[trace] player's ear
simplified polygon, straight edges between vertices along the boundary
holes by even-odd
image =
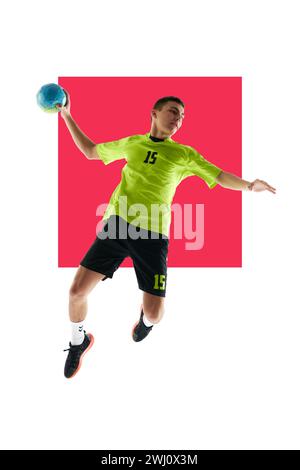
[[[151,118],[156,118],[157,116],[156,111],[153,109],[151,112]]]

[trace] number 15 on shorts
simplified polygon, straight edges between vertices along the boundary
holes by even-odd
[[[154,289],[163,290],[165,290],[165,275],[155,274],[154,277],[155,282],[154,283]]]

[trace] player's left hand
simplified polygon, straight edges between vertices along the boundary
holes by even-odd
[[[259,192],[264,191],[266,190],[271,192],[274,194],[276,194],[276,189],[271,186],[266,182],[262,180],[256,179],[251,184],[253,193],[254,192]]]
[[[60,114],[62,118],[64,118],[70,114],[70,112],[71,102],[69,93],[64,89],[63,89],[65,93],[67,98],[66,102],[64,106],[57,104],[56,107],[60,110]]]

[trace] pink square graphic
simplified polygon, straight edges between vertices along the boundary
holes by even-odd
[[[150,113],[154,103],[160,98],[166,96],[177,96],[185,103],[185,117],[182,127],[172,138],[176,142],[193,147],[207,160],[222,169],[241,177],[242,167],[242,77],[59,77],[58,83],[69,92],[71,99],[71,114],[82,131],[96,144],[116,140],[126,136],[150,132]],[[108,203],[112,192],[120,181],[122,168],[126,162],[122,159],[105,166],[100,160],[87,160],[74,143],[61,117],[58,123],[59,138],[58,213],[58,267],[77,267],[96,237],[96,228],[101,219],[95,212],[100,204]],[[194,221],[196,204],[201,205],[203,223],[200,230],[204,242],[200,249],[189,250],[185,247],[194,240],[172,238],[174,221],[171,222],[168,267],[242,267],[242,191],[227,190],[218,185],[211,189],[198,176],[191,176],[182,181],[177,188],[172,204],[190,204]],[[131,259],[126,258],[120,267],[133,267]]]

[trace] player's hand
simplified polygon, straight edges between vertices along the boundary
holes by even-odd
[[[63,89],[66,95],[67,99],[67,100],[64,106],[62,106],[58,104],[56,105],[60,110],[61,117],[63,117],[63,118],[70,114],[70,109],[71,105],[70,96],[68,92],[64,89]]]
[[[259,192],[264,191],[266,190],[271,192],[274,194],[276,194],[276,189],[271,186],[266,182],[262,180],[256,179],[251,183],[252,191],[255,192]]]

